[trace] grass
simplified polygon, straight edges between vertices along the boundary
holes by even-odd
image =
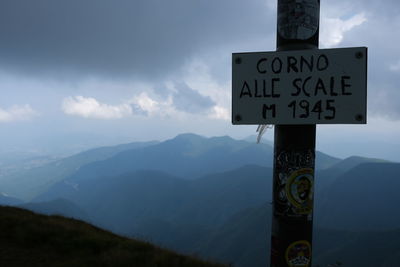
[[[35,266],[46,267],[94,266],[98,267],[105,266],[152,267],[222,267],[226,265],[203,261],[193,257],[180,255],[174,252],[159,248],[149,243],[123,237],[114,234],[78,220],[70,219],[59,216],[48,216],[36,214],[30,211],[18,208],[0,206],[0,266],[9,267],[31,267]]]

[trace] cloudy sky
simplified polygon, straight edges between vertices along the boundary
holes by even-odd
[[[231,54],[235,52],[275,50],[276,26],[276,0],[54,0],[1,0],[0,5],[0,144],[4,149],[44,146],[48,143],[70,142],[91,145],[154,139],[163,140],[184,132],[192,132],[207,136],[228,135],[238,138],[254,134],[257,126],[232,126],[230,121],[231,107]],[[318,127],[318,143],[320,149],[335,153],[336,144],[379,141],[400,145],[400,81],[400,54],[397,47],[400,36],[400,2],[396,0],[321,0],[320,48],[367,46],[369,50],[368,109],[368,125],[335,125]]]

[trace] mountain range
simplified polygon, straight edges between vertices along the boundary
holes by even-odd
[[[228,137],[206,138],[191,134],[185,134],[164,142],[141,145],[83,164],[75,170],[69,169],[69,175],[46,178],[52,181],[42,193],[36,195],[30,203],[20,204],[27,208],[47,214],[55,213],[88,221],[96,225],[126,236],[135,236],[181,252],[199,255],[205,258],[217,259],[235,266],[265,266],[268,261],[272,190],[272,147],[267,144],[257,144]],[[395,192],[399,185],[400,164],[371,158],[351,157],[343,160],[318,152],[316,156],[314,231],[314,263],[322,266],[339,261],[350,266],[391,266],[384,264],[399,263],[398,248],[388,241],[386,251],[380,251],[373,242],[384,242],[385,238],[396,237],[400,227],[400,213],[396,203],[400,203],[400,196]],[[358,246],[374,249],[380,252],[370,261],[379,265],[370,265],[367,259],[352,260],[350,255],[361,255],[362,250]],[[68,159],[73,161],[74,156]]]

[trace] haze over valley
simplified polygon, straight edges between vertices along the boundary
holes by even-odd
[[[242,266],[265,266],[269,260],[268,255],[271,223],[272,165],[273,147],[267,143],[256,144],[253,140],[236,140],[226,136],[208,138],[193,134],[183,134],[162,142],[138,142],[109,147],[100,147],[13,173],[0,178],[1,191],[0,204],[17,206],[45,214],[58,214],[83,220],[118,234],[150,241],[178,252]],[[400,164],[385,160],[355,156],[341,159],[317,151],[314,224],[315,256],[314,262],[323,265],[339,261],[350,266],[386,266],[400,260],[398,247],[386,240],[394,240],[399,237],[400,214],[391,203],[400,201],[396,188],[400,187],[397,175],[400,171]],[[365,249],[379,251],[373,260],[361,256]],[[380,247],[385,239],[384,249]]]

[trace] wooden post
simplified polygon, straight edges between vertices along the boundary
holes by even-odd
[[[271,252],[271,267],[286,267],[299,266],[306,267],[311,266],[312,250],[313,207],[314,187],[315,149],[316,125],[275,125],[273,184],[273,206]],[[318,49],[319,33],[319,20],[320,0],[278,0],[277,41],[277,51],[312,49]]]

